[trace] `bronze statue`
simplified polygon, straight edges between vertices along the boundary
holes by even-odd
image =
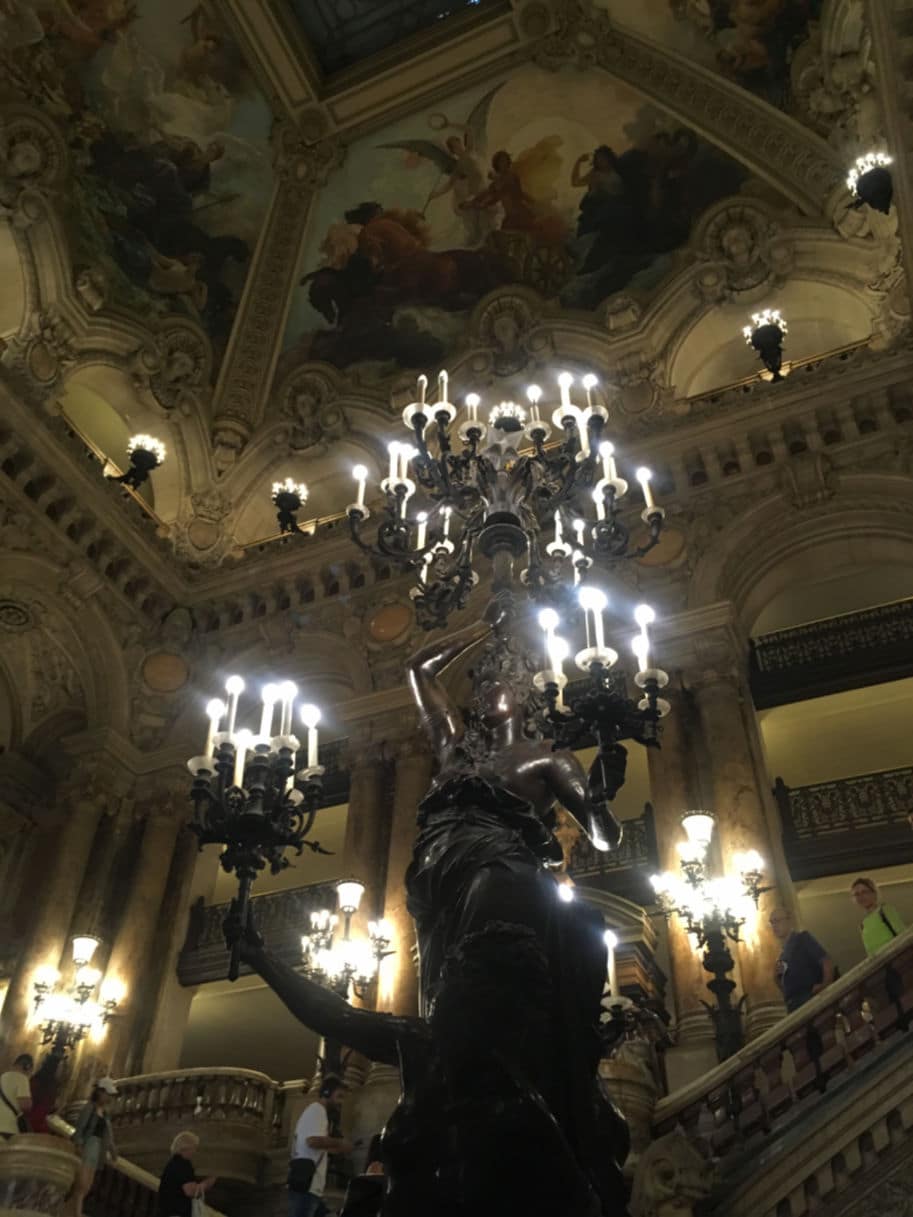
[[[504,1217],[549,1213],[551,1217],[624,1217],[626,1196],[620,1168],[627,1151],[626,1125],[598,1088],[600,1002],[607,973],[601,914],[578,901],[562,902],[551,868],[563,859],[552,830],[558,803],[574,816],[597,849],[614,847],[621,837],[598,773],[591,784],[573,753],[555,749],[539,730],[530,666],[514,624],[512,597],[503,591],[490,604],[483,621],[422,649],[408,664],[409,681],[438,763],[437,775],[418,810],[419,831],[407,875],[408,905],[417,925],[421,967],[421,1017],[407,1018],[355,1008],[267,954],[252,926],[226,925],[229,941],[241,940],[242,957],[265,979],[295,1015],[317,1032],[400,1069],[404,1095],[383,1133],[383,1152],[388,1178],[384,1217],[472,1217],[489,1213]],[[485,639],[473,676],[474,704],[464,719],[440,682],[443,669]]]

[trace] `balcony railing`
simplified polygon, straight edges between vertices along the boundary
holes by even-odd
[[[755,704],[759,709],[856,687],[897,679],[913,674],[913,599],[906,599],[863,611],[845,614],[793,628],[763,635],[752,641],[751,662],[751,684]]]
[[[646,802],[642,816],[624,821],[622,842],[618,850],[603,852],[594,849],[582,832],[572,848],[568,869],[575,882],[583,886],[607,891],[634,901],[642,905],[653,903],[653,896],[647,875],[659,868],[652,804]]]
[[[913,767],[869,773],[824,783],[792,788],[786,786],[780,778],[775,780],[774,793],[781,815],[784,845],[793,879],[805,879],[856,868],[869,869],[913,860],[913,834],[909,819],[913,812]]]
[[[287,962],[298,965],[301,958],[301,935],[310,927],[310,913],[318,908],[335,908],[336,894],[332,883],[319,883],[253,897],[252,903],[255,920],[258,928],[270,944],[270,949]],[[178,960],[178,978],[181,984],[188,986],[226,978],[229,961],[222,926],[230,907],[229,903],[206,905],[201,898],[191,910],[187,936]],[[242,974],[249,972],[242,964]]]

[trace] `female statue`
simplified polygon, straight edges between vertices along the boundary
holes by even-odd
[[[596,848],[607,849],[620,840],[620,829],[600,790],[592,791],[578,760],[528,731],[527,665],[511,629],[511,599],[502,595],[491,603],[483,621],[422,649],[408,664],[408,679],[438,760],[438,773],[419,809],[419,832],[406,878],[409,908],[416,922],[420,950],[422,1018],[409,1018],[356,1009],[267,954],[251,926],[226,925],[229,941],[242,936],[242,955],[306,1025],[377,1060],[400,1066],[404,1095],[383,1133],[383,1152],[388,1178],[384,1217],[468,1217],[487,1212],[511,1217],[546,1211],[554,1217],[623,1217],[625,1192],[620,1169],[628,1148],[624,1122],[597,1087],[600,1001],[607,971],[602,916],[578,902],[563,902],[549,868],[562,860],[552,829],[558,802],[576,818]],[[488,638],[474,672],[474,706],[464,722],[439,679],[448,664]]]

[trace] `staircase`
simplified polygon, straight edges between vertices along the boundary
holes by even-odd
[[[866,961],[703,1078],[659,1102],[653,1119],[656,1137],[680,1128],[717,1162],[719,1182],[701,1213],[720,1217],[908,1217],[913,1180],[913,972],[913,928],[872,959]]]

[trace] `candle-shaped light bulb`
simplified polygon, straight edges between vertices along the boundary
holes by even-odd
[[[272,734],[272,726],[274,707],[280,696],[278,687],[270,682],[264,686],[262,694],[263,704],[259,734],[259,738],[268,740]]]
[[[587,403],[588,407],[592,407],[592,392],[598,382],[597,377],[592,374],[587,374],[582,379],[582,384],[587,396]]]
[[[227,732],[230,737],[234,734],[239,697],[245,686],[243,678],[238,675],[232,675],[226,681],[226,691],[229,695],[228,719]]]
[[[603,614],[608,602],[607,596],[600,589],[587,585],[580,588],[578,595],[581,607],[587,612],[593,613],[594,645],[600,649],[605,649]]]
[[[631,648],[637,659],[639,673],[648,669],[649,649],[649,639],[645,633],[640,633],[633,638],[631,642]]]
[[[317,726],[321,718],[321,712],[316,705],[306,703],[301,706],[300,716],[303,722],[308,729],[308,768],[315,768],[318,763],[318,735]]]
[[[418,454],[418,450],[411,445],[401,444],[399,447],[399,479],[402,481],[407,479],[409,462]]]
[[[389,462],[389,480],[391,484],[396,480],[397,474],[397,468],[400,445],[398,441],[392,441],[388,444]]]
[[[366,466],[362,464],[358,464],[353,467],[352,473],[357,483],[357,507],[363,507],[365,502],[366,485],[368,476],[368,470]]]
[[[605,492],[603,484],[601,483],[593,489],[592,495],[597,513],[597,520],[601,521],[606,518],[605,501]]]
[[[617,473],[614,457],[614,445],[608,441],[603,441],[599,446],[599,454],[601,458],[603,466],[603,476],[606,481],[616,481]]]
[[[424,549],[426,543],[428,512],[419,512],[416,518],[417,526],[416,549],[420,550]]]
[[[285,681],[279,688],[279,693],[282,703],[280,727],[280,735],[285,736],[289,735],[291,729],[294,700],[298,691],[297,687],[292,681]]]
[[[226,704],[221,699],[211,699],[206,706],[206,712],[209,719],[209,727],[203,755],[207,757],[213,755],[215,736],[218,731],[218,725],[226,711]]]
[[[531,421],[536,422],[540,421],[539,408],[539,404],[542,394],[541,388],[537,384],[532,384],[527,389],[527,397],[530,403],[531,408],[530,412],[531,416]]]
[[[449,536],[450,521],[452,512],[452,509],[448,504],[442,508],[443,526],[443,538],[446,540]]]
[[[252,744],[253,736],[249,729],[242,729],[237,733],[235,746],[236,748],[233,781],[233,785],[237,787],[243,787],[246,753]]]
[[[573,528],[578,546],[583,548],[585,543],[585,521],[580,518],[576,518],[573,522]]]
[[[579,549],[575,549],[572,554],[572,562],[574,569],[574,585],[577,586],[580,584],[582,576],[582,563],[585,557],[584,553]]]
[[[477,422],[478,418],[477,412],[480,402],[480,398],[478,394],[474,393],[470,393],[466,397],[465,401],[471,422]]]
[[[417,380],[419,399],[420,406],[425,406],[428,381],[428,377],[424,374],[420,374]]]
[[[654,609],[650,606],[646,604],[641,604],[635,607],[634,616],[636,622],[643,630],[655,621],[656,615]]]
[[[541,609],[538,615],[538,621],[541,628],[547,633],[553,632],[558,626],[560,619],[558,614],[553,608],[548,607]]]
[[[448,398],[448,374],[446,370],[440,370],[438,378],[438,393],[440,402],[447,402]]]
[[[561,517],[560,510],[556,510],[554,514],[555,528],[555,542],[557,546],[563,543],[563,538]]]
[[[644,497],[646,507],[648,510],[653,508],[655,504],[650,483],[652,476],[651,471],[647,468],[642,466],[637,469],[635,475],[638,482],[640,483]]]
[[[564,663],[570,653],[570,645],[566,640],[551,634],[549,653],[549,668],[558,678],[558,692],[555,706],[559,709],[564,709],[563,690]]]
[[[568,372],[563,372],[558,377],[558,382],[560,390],[562,408],[570,409],[571,405],[570,393],[570,389],[573,383],[573,375]]]

